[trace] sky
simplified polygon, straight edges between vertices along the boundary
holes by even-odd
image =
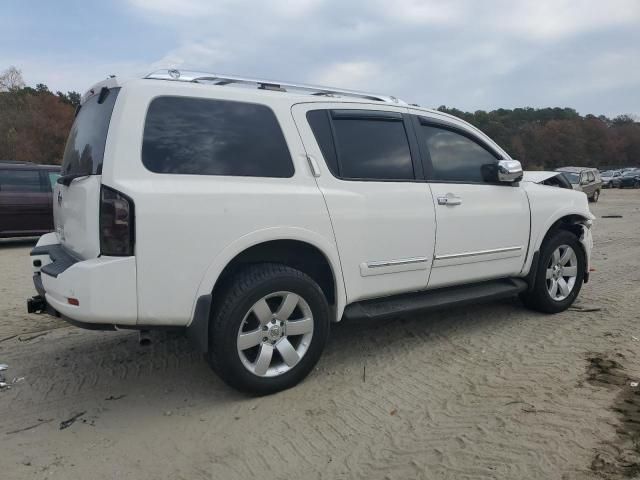
[[[12,65],[20,69],[27,84],[45,83],[53,90],[84,92],[89,86],[111,74],[128,79],[162,68],[188,69],[358,89],[396,96],[408,102],[430,107],[444,105],[468,111],[523,107],[571,107],[583,114],[640,115],[640,0],[263,0],[107,0],[0,0],[0,71]]]

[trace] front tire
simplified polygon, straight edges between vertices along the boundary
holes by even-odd
[[[570,232],[563,230],[558,230],[545,239],[542,245],[534,283],[528,291],[521,294],[521,298],[526,307],[545,313],[558,313],[564,311],[572,305],[580,291],[583,282],[586,266],[585,254],[577,237]]]
[[[598,190],[596,190],[590,200],[594,203],[597,203],[599,199],[600,191]]]
[[[258,264],[246,268],[232,278],[228,288],[220,295],[210,323],[209,334],[209,364],[229,386],[244,392],[260,395],[270,394],[292,387],[304,379],[317,363],[326,343],[329,332],[329,308],[326,299],[319,285],[303,272],[280,264]]]

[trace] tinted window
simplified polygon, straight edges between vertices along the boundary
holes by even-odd
[[[422,140],[427,148],[430,155],[432,166],[432,180],[468,182],[484,182],[483,166],[496,164],[496,157],[475,141],[465,136],[450,130],[422,124]]]
[[[285,140],[274,113],[267,106],[238,102],[180,97],[161,97],[153,100],[150,104],[145,125],[142,152],[142,162],[149,170],[159,173],[272,177],[291,177],[295,172]]]
[[[312,110],[307,113],[307,119],[311,127],[315,137],[321,149],[324,158],[331,172],[336,176],[340,176],[339,171],[333,138],[331,130],[329,110]]]
[[[335,141],[341,177],[351,179],[367,179],[398,180],[415,179],[408,141],[403,122],[399,120],[344,118],[334,118]]]
[[[71,129],[67,142],[63,158],[62,175],[81,175],[100,174],[102,170],[102,165],[107,134],[113,109],[119,91],[118,87],[110,90],[105,89],[103,93],[91,97],[80,107]]]
[[[0,192],[38,192],[47,191],[42,184],[38,170],[0,170]]]

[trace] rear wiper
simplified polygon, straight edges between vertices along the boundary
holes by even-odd
[[[86,177],[90,175],[88,174],[76,173],[74,174],[69,174],[58,177],[57,182],[59,184],[66,185],[64,186],[69,186],[74,179],[82,177]]]

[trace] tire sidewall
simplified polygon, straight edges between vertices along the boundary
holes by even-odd
[[[586,265],[586,260],[584,250],[577,237],[569,231],[558,230],[547,239],[542,245],[540,259],[538,266],[534,288],[536,299],[540,304],[541,309],[550,313],[555,313],[563,311],[573,304],[581,289],[584,277]],[[574,251],[578,259],[578,268],[576,282],[573,289],[567,298],[563,300],[556,300],[552,298],[548,291],[546,281],[546,270],[552,255],[555,250],[562,245],[569,245]]]
[[[233,305],[223,322],[217,322],[219,328],[222,323],[222,331],[210,331],[210,353],[217,355],[218,372],[229,383],[240,390],[259,395],[266,394],[290,388],[306,377],[316,364],[326,343],[329,332],[329,308],[321,289],[315,282],[305,275],[289,275],[285,273],[276,277],[266,278],[255,285]],[[260,377],[247,370],[240,358],[237,348],[237,337],[240,326],[246,315],[256,302],[265,296],[280,291],[288,291],[297,294],[307,302],[313,315],[314,327],[312,338],[308,349],[302,359],[290,371],[275,377]]]

